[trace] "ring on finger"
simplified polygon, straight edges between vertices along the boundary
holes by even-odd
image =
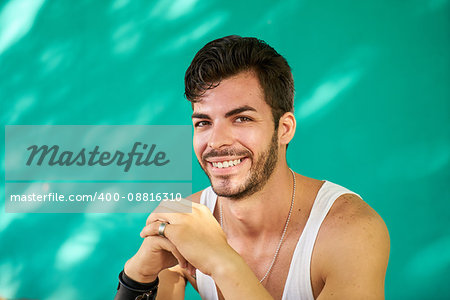
[[[159,236],[166,237],[164,233],[165,229],[167,225],[167,223],[163,222],[159,225],[158,232],[158,234]]]

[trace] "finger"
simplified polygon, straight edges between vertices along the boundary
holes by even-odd
[[[196,268],[189,263],[188,264],[188,269],[191,276],[195,277],[196,273]]]
[[[186,267],[188,263],[187,261],[181,254],[178,250],[173,243],[171,243],[168,239],[161,237],[157,237],[157,240],[159,245],[161,249],[172,253],[172,254],[177,260],[179,264],[182,268],[186,268]]]
[[[169,223],[160,221],[156,221],[147,225],[141,230],[140,235],[143,238],[150,236],[158,236],[159,234],[159,228],[162,223],[166,223],[166,225],[164,231],[164,235],[166,235],[168,226],[171,224]]]
[[[178,223],[183,214],[181,213],[177,213],[172,212],[168,213],[154,213],[150,214],[148,218],[147,217],[146,225],[148,225],[155,222],[160,221],[167,223],[172,223],[170,224]]]
[[[158,212],[156,208],[155,211],[151,213],[148,217],[146,221],[146,225],[158,221],[162,221],[168,223],[170,223],[174,221],[174,216],[175,218],[177,214],[176,211],[168,212]]]
[[[170,222],[167,217],[168,214],[169,216],[174,213],[167,213],[169,214],[159,212],[158,213],[156,208],[155,211],[154,211],[147,217],[146,224],[147,225],[153,222],[160,221]]]
[[[150,223],[157,221],[169,221],[167,218],[167,214],[170,215],[177,212],[176,210],[170,210],[167,208],[160,207],[161,205],[160,203],[153,212],[147,217],[146,224],[147,225]]]

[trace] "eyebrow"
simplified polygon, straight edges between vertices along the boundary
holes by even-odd
[[[239,107],[230,111],[225,114],[225,117],[229,117],[246,111],[255,111],[256,113],[256,109],[250,106],[246,105]]]
[[[246,105],[239,107],[232,110],[226,113],[225,116],[227,118],[234,115],[247,111],[255,111],[256,113],[256,109],[250,106]],[[209,115],[201,113],[193,113],[191,117],[192,119],[196,118],[201,119],[209,119],[210,121],[211,117]]]
[[[193,113],[191,117],[192,119],[196,118],[201,119],[209,119],[209,120],[211,119],[209,115],[200,113]]]

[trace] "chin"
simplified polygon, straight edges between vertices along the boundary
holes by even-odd
[[[236,188],[227,187],[221,186],[215,186],[213,185],[212,187],[214,191],[218,196],[225,197],[233,197],[234,195],[239,193],[239,190]]]
[[[228,178],[217,178],[212,177],[208,178],[210,179],[211,186],[213,190],[218,196],[225,197],[234,197],[232,196],[239,193],[240,185],[233,181],[235,180],[231,180]]]
[[[219,182],[221,183],[213,183],[211,184],[212,188],[216,195],[221,196],[219,197],[224,197],[237,200],[247,197],[253,194],[259,190],[256,186],[246,186],[245,184],[235,183],[234,184],[230,182],[224,184],[224,182]]]
[[[214,179],[213,177],[212,181],[210,178],[212,188],[217,195],[226,197],[227,195],[231,195],[238,192],[239,188],[239,187],[228,179]]]

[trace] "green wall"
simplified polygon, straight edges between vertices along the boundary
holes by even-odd
[[[360,194],[385,219],[391,235],[391,253],[386,282],[386,299],[450,299],[450,201],[449,184],[450,46],[449,3],[445,0],[419,1],[378,0],[356,1],[309,0],[291,1],[128,1],[86,1],[0,0],[0,124],[73,124],[107,125],[136,124],[190,124],[190,105],[183,97],[184,72],[196,51],[208,41],[229,34],[258,37],[265,40],[286,57],[292,67],[296,84],[296,111],[298,130],[288,152],[290,165],[301,174],[338,183]],[[145,221],[146,214],[5,214],[4,209],[4,167],[2,170],[0,209],[0,296],[13,298],[52,299],[112,299],[117,284],[116,277],[126,259],[134,253],[140,243],[139,231]],[[198,191],[209,184],[195,161],[193,167],[193,188]],[[186,299],[198,299],[191,288]]]

